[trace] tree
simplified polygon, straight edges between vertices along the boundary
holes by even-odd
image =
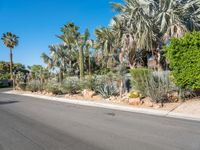
[[[48,56],[47,54],[43,53],[41,56],[42,60],[43,58],[44,63],[46,63],[47,64],[49,69],[59,69],[59,81],[62,82],[64,77],[64,73],[66,73],[68,61],[68,46],[62,45],[64,44],[60,44],[58,45],[53,45],[49,46],[50,51],[50,55]]]
[[[137,57],[137,51],[140,50],[148,51],[155,55],[158,58],[156,55],[158,55],[156,49],[160,46],[169,42],[170,38],[175,37],[182,37],[185,32],[196,30],[200,30],[200,0],[130,0],[124,0],[124,4],[116,3],[112,4],[115,10],[119,12],[119,14],[113,18],[111,25],[112,30],[120,36],[114,36],[119,39],[120,43],[125,43],[121,45],[121,51],[129,54],[129,61],[132,65],[136,61]],[[133,45],[135,43],[136,50]],[[129,42],[134,40],[136,42]]]
[[[97,39],[95,43],[95,48],[97,51],[98,56],[97,56],[99,60],[97,61],[101,62],[101,67],[104,68],[110,68],[112,69],[115,65],[117,61],[116,57],[117,53],[116,43],[115,39],[116,39],[113,33],[110,28],[109,28],[102,27],[95,30],[95,34]]]
[[[16,46],[18,45],[19,41],[18,42],[19,37],[18,37],[14,34],[10,32],[5,33],[3,34],[1,39],[6,47],[10,49],[10,71],[11,79],[13,79],[13,56],[12,49]]]
[[[79,40],[77,42],[79,49],[79,64],[80,74],[80,78],[83,79],[84,75],[84,60],[85,62],[84,57],[84,49],[88,50],[87,51],[89,50],[88,43],[90,35],[89,31],[90,30],[86,29],[83,35],[81,35]]]
[[[84,77],[85,66],[84,64],[86,60],[85,58],[84,51],[85,53],[85,54],[89,55],[89,50],[92,45],[91,40],[89,40],[90,34],[88,29],[87,28],[83,34],[82,35],[79,31],[79,27],[75,25],[76,24],[69,22],[71,23],[68,23],[61,28],[62,35],[57,36],[64,42],[64,44],[68,46],[68,50],[71,52],[76,52],[72,54],[74,55],[69,57],[73,57],[76,56],[76,60],[78,60],[79,66],[80,79]],[[87,56],[89,62],[88,63],[89,67],[90,65],[90,58]],[[77,58],[77,54],[78,52],[78,56]],[[72,62],[69,63],[72,65],[74,65],[70,63]]]

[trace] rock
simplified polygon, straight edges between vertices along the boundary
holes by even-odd
[[[86,98],[92,98],[96,93],[93,91],[85,89],[85,90],[82,91],[82,95]]]
[[[108,102],[112,100],[110,98],[106,98],[108,99],[106,99],[104,100]]]
[[[140,98],[130,98],[128,102],[130,105],[141,105],[141,101]]]
[[[172,93],[168,93],[167,97],[170,101],[171,102],[178,102],[179,100],[179,93],[177,92],[170,92]]]
[[[102,100],[104,98],[100,95],[94,95],[93,98],[93,100]]]
[[[44,91],[42,93],[43,95],[47,95],[45,94],[48,92]]]
[[[155,104],[152,106],[156,109],[158,109],[162,107],[160,104]]]
[[[121,99],[123,101],[128,101],[129,100],[129,96],[127,95],[123,95]]]
[[[111,96],[110,99],[112,101],[116,101],[118,99],[114,96]]]
[[[45,94],[48,96],[53,96],[55,95],[51,92]]]
[[[71,95],[67,94],[66,93],[65,98],[69,98],[70,96]]]
[[[150,98],[146,98],[144,99],[143,100],[143,105],[147,107],[153,107],[154,105]]]

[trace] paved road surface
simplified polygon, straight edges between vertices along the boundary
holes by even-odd
[[[0,93],[0,150],[200,150],[200,122],[189,121],[177,119],[161,117],[132,113],[118,111],[99,108],[81,106],[57,102],[42,100],[34,98],[11,95]]]

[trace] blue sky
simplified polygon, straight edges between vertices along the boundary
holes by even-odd
[[[112,17],[115,13],[111,7],[110,2],[121,2],[121,0],[56,0],[0,0],[0,36],[1,34],[9,31],[14,33],[20,37],[20,42],[18,46],[13,50],[14,58],[14,62],[18,62],[27,65],[42,64],[42,60],[40,58],[41,53],[44,52],[48,53],[48,45],[55,44],[61,42],[54,36],[60,34],[60,28],[66,23],[70,21],[76,24],[81,27],[81,31],[85,30],[85,28],[89,28],[89,29],[92,34],[96,27],[104,26],[108,25]],[[9,50],[5,48],[2,42],[0,42],[0,61],[9,61]],[[94,38],[93,34],[91,38]]]

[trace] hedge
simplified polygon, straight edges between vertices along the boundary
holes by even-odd
[[[176,84],[182,88],[195,90],[196,89],[200,89],[200,32],[194,32],[190,33],[186,33],[184,37],[180,38],[175,38],[171,39],[169,47],[165,47],[166,52],[166,56],[170,64],[170,67],[172,71],[172,73],[175,79]]]

